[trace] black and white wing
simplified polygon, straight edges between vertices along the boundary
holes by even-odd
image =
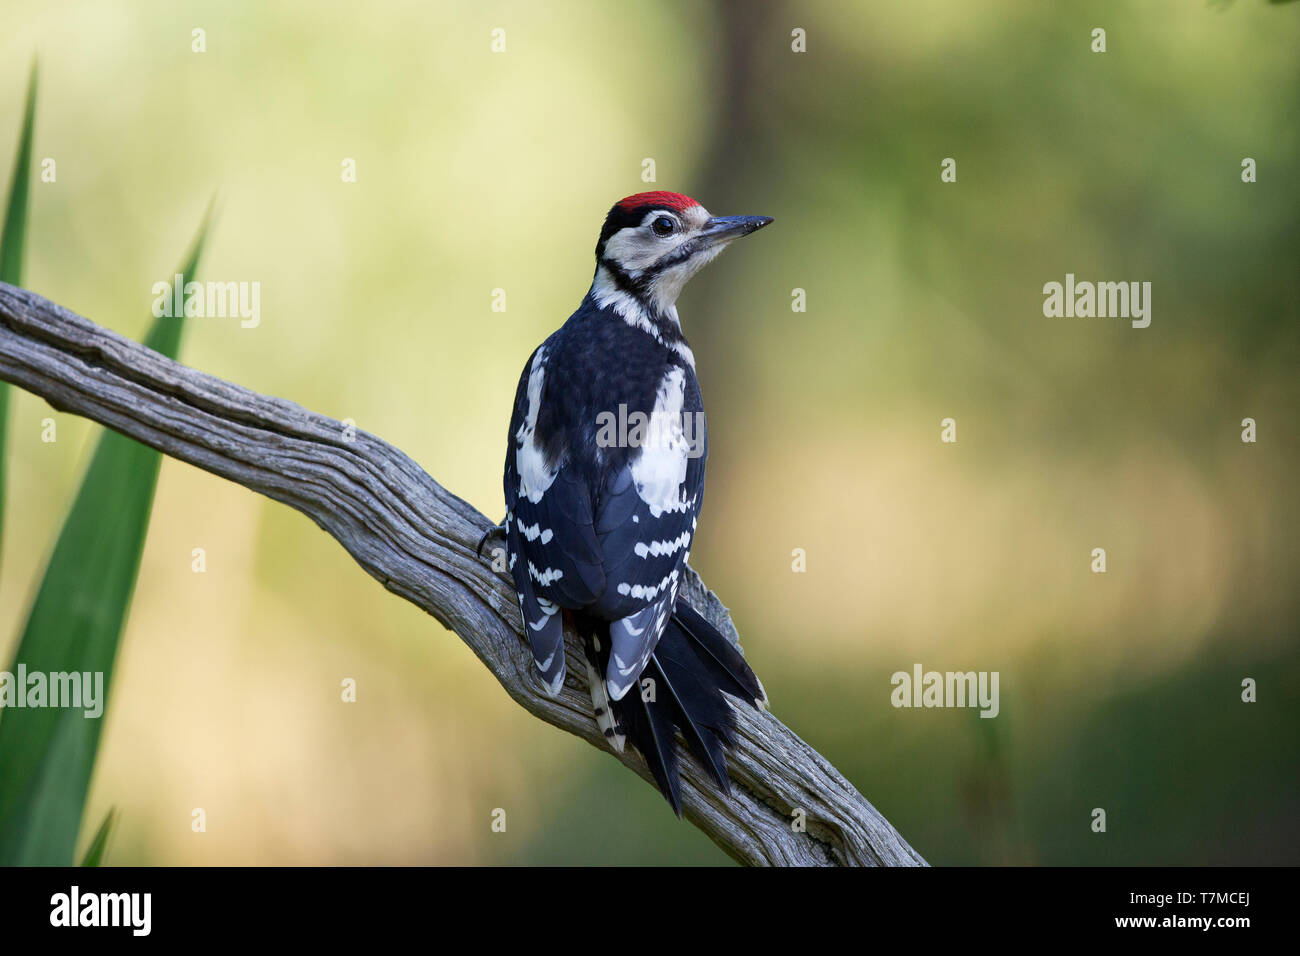
[[[639,447],[633,448],[621,466],[606,473],[598,499],[595,530],[604,560],[605,590],[600,602],[601,615],[610,619],[611,652],[605,676],[608,694],[619,701],[642,674],[672,614],[684,564],[689,552],[703,498],[707,436],[698,384],[688,368],[672,365],[658,387],[651,422]]]
[[[546,389],[546,344],[534,351],[517,388],[504,476],[508,552],[511,572],[519,599],[524,627],[536,663],[550,695],[558,693],[565,675],[561,608],[582,608],[595,602],[604,589],[605,583],[589,485],[561,452],[553,461],[538,433],[538,420]]]

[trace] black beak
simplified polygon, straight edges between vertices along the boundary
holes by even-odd
[[[772,217],[756,216],[734,216],[732,217],[715,217],[708,220],[699,235],[706,243],[727,242],[749,234],[773,222]]]

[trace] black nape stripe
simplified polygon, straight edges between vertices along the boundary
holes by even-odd
[[[648,284],[633,278],[617,263],[611,260],[600,260],[598,267],[603,266],[613,278],[615,286],[621,291],[631,294],[644,304],[647,298]]]

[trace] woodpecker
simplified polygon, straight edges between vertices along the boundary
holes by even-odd
[[[723,692],[764,708],[768,702],[762,685],[735,645],[678,596],[703,499],[708,439],[694,358],[679,321],[676,300],[686,282],[733,241],[773,222],[762,216],[715,217],[687,195],[658,191],[627,196],[609,209],[595,249],[596,269],[590,289],[575,312],[530,355],[518,383],[508,437],[503,483],[507,513],[502,525],[524,628],[542,682],[550,696],[558,693],[567,674],[562,627],[567,620],[581,637],[596,722],[613,748],[622,752],[628,739],[646,760],[655,782],[679,817],[682,811],[674,734],[678,730],[724,792],[729,793],[724,746],[734,744],[734,718]]]

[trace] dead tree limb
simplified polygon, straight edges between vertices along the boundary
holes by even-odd
[[[571,667],[561,694],[552,700],[542,693],[521,635],[520,617],[511,585],[474,552],[490,520],[438,484],[402,452],[375,437],[281,399],[269,397],[184,366],[101,327],[29,291],[0,283],[0,378],[40,396],[57,409],[84,416],[169,455],[289,505],[316,521],[386,588],[421,607],[464,640],[517,703],[537,717],[611,753],[590,712],[584,668]],[[725,798],[690,754],[682,754],[684,815],[734,859],[751,865],[924,865],[924,861],[834,767],[772,715],[737,704],[738,746],[728,756],[734,794]],[[691,572],[687,593],[695,606],[726,633],[735,633],[727,611]],[[649,781],[645,764],[630,748],[616,758]],[[807,828],[799,833],[792,825],[795,809],[803,809]],[[570,633],[566,648],[572,659],[581,659],[581,648]]]

